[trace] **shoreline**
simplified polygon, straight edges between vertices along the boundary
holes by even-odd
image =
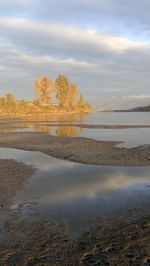
[[[25,118],[29,119],[38,117],[42,118],[46,118],[52,116],[60,116],[58,117],[69,115],[86,115],[96,113],[96,111],[94,110],[90,110],[74,111],[68,111],[68,112],[60,110],[62,111],[58,112],[53,111],[55,112],[43,113],[41,116],[41,110],[39,113],[35,113],[35,115],[23,114],[17,114],[17,115],[14,113],[9,113],[5,115],[5,114],[0,113],[0,119],[27,119]]]
[[[0,157],[0,210],[4,210],[7,208],[9,208],[18,191],[23,190],[27,182],[31,176],[35,174],[36,170],[36,168],[31,165],[29,165],[10,159],[1,159]]]
[[[20,125],[20,127],[23,123],[32,124],[38,124],[38,126],[61,127],[76,127],[81,128],[98,129],[131,129],[150,128],[150,125],[136,125],[138,124],[132,125],[105,125],[91,124],[77,123],[75,122],[71,123],[67,121],[30,121],[25,120],[25,121],[5,121],[0,121],[0,129],[15,129],[19,128],[19,123]],[[25,126],[21,128],[27,128],[27,126]],[[8,123],[12,125],[7,125]],[[12,124],[17,124],[17,126],[15,125]]]
[[[0,253],[0,265],[10,265],[11,261],[19,263],[19,265],[53,265],[77,265],[81,266],[94,265],[115,265],[149,265],[150,261],[149,251],[150,245],[149,235],[150,227],[150,214],[149,210],[141,209],[134,209],[110,218],[100,217],[94,222],[87,232],[86,230],[79,238],[75,239],[72,238],[68,230],[68,223],[57,224],[52,216],[44,215],[44,216],[37,212],[33,212],[24,220],[21,218],[22,214],[21,210],[17,212],[7,215],[7,221],[2,231],[2,243]]]
[[[58,119],[50,120],[42,119],[40,116],[40,119],[35,119],[32,117],[33,119],[10,118],[8,118],[4,119],[0,118],[0,129],[6,128],[7,129],[15,129],[19,128],[19,124],[22,128],[26,128],[29,126],[33,124],[40,126],[51,127],[72,127],[95,129],[138,129],[145,128],[143,129],[150,128],[150,124],[98,124],[81,121],[78,118],[78,116],[76,120],[69,119],[71,118],[64,120]]]
[[[57,158],[79,163],[88,164],[108,166],[136,167],[145,166],[150,166],[150,145],[145,145],[137,147],[131,148],[118,147],[115,145],[123,143],[118,141],[99,141],[91,139],[79,137],[58,137],[47,134],[49,133],[29,132],[16,132],[14,133],[0,133],[0,147],[12,148],[25,150],[32,151],[38,151]]]
[[[150,125],[106,125],[90,124],[80,124],[72,123],[64,124],[67,122],[55,123],[57,124],[51,123],[44,124],[44,121],[43,124],[41,124],[39,123],[40,126],[48,126],[59,127],[63,126],[64,127],[69,127],[71,126],[83,128],[104,129],[120,129],[137,128],[150,128]]]

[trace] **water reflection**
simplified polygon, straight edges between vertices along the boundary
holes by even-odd
[[[58,136],[65,136],[65,137],[67,136],[76,137],[80,135],[80,131],[79,128],[75,127],[70,127],[70,126],[68,127],[61,127],[57,128],[55,133],[57,137]]]
[[[9,158],[36,165],[41,169],[37,174],[37,175],[31,178],[31,182],[27,186],[25,191],[18,194],[16,201],[20,202],[24,200],[33,200],[37,197],[41,205],[64,205],[82,201],[86,201],[91,204],[93,201],[98,203],[103,206],[103,210],[106,210],[108,206],[115,209],[122,204],[127,206],[126,207],[133,205],[133,199],[136,199],[136,204],[140,203],[141,206],[143,200],[147,197],[150,199],[150,168],[148,167],[143,168],[113,167],[96,166],[79,164],[57,159],[43,154],[39,152],[30,152],[11,149],[0,148],[0,153],[2,158]]]
[[[0,132],[4,133],[7,132],[34,132],[32,131],[41,132],[46,132],[52,135],[58,136],[75,137],[80,136],[81,132],[85,131],[84,130],[83,128],[79,128],[75,126],[74,127],[74,123],[80,123],[80,124],[84,123],[85,115],[68,115],[67,117],[65,116],[58,116],[60,117],[55,116],[51,117],[45,121],[45,120],[40,119],[40,118],[35,121],[19,122],[19,123],[14,121],[2,122],[0,124]],[[66,122],[67,124],[71,124],[71,126],[65,126]],[[59,124],[59,126],[55,126],[55,123]],[[49,125],[43,125],[47,123],[49,123]],[[49,126],[52,122],[53,126]]]
[[[37,124],[33,124],[32,127],[34,131],[39,132],[46,132],[51,133],[52,129],[51,127],[47,126],[42,126]]]
[[[0,148],[1,158],[7,158],[16,160],[37,166],[40,170],[30,180],[26,185],[24,191],[18,192],[12,204],[12,208],[16,208],[24,203],[31,202],[38,202],[38,206],[34,207],[38,210],[47,214],[53,212],[58,221],[67,220],[72,232],[76,235],[79,231],[83,232],[85,229],[96,216],[103,215],[111,215],[132,208],[150,207],[150,167],[137,168],[119,167],[108,167],[102,166],[84,165],[54,158],[43,154],[39,152],[31,152],[4,148]]]
[[[46,119],[42,118],[36,118],[36,121],[26,121],[22,122],[14,121],[0,122],[0,132],[34,132],[32,131],[41,132],[46,132],[50,134],[55,136],[74,137],[83,137],[106,141],[120,141],[125,142],[120,146],[128,147],[132,147],[146,144],[150,144],[150,128],[140,128],[137,130],[136,128],[118,129],[103,129],[81,128],[74,125],[75,123],[82,124],[86,123],[93,124],[102,124],[100,125],[109,124],[134,124],[141,124],[150,125],[150,120],[149,113],[96,113],[98,114],[84,115],[75,115],[57,116],[53,116]],[[66,123],[70,125],[66,127]],[[53,126],[50,126],[52,122]]]

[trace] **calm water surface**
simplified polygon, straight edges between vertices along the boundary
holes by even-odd
[[[0,158],[7,158],[16,160],[37,166],[39,170],[36,175],[34,175],[26,185],[25,190],[18,192],[11,207],[12,209],[16,209],[20,204],[30,202],[37,202],[37,210],[47,214],[52,213],[59,222],[67,221],[69,225],[70,230],[73,235],[77,235],[86,230],[96,217],[100,215],[111,215],[132,208],[150,207],[150,167],[133,168],[123,167],[108,167],[102,166],[84,165],[54,158],[43,154],[39,152],[31,152],[4,148],[0,148]]]
[[[96,123],[104,125],[145,125],[150,124],[150,112],[98,112],[100,113],[93,114],[86,116],[86,122],[90,122],[96,124]]]
[[[88,124],[111,125],[150,125],[150,112],[135,112],[128,113],[103,112],[99,113],[81,116],[77,115],[72,115],[74,116],[69,115],[64,117],[63,116],[59,117],[54,116],[49,118],[47,122],[59,123],[61,125],[58,127],[45,126],[46,122],[32,123],[20,123],[22,124],[17,123],[13,124],[16,128],[9,128],[5,129],[5,127],[1,128],[0,127],[0,131],[6,132],[8,131],[27,132],[31,132],[35,131],[40,132],[49,132],[49,134],[57,136],[84,137],[90,138],[98,140],[113,141],[120,141],[125,142],[120,146],[131,147],[142,145],[145,144],[150,144],[150,128],[142,128],[136,129],[132,128],[126,129],[97,129],[79,128],[73,125],[75,123]],[[65,127],[66,122],[72,125]],[[7,123],[6,126],[12,126],[12,124]]]

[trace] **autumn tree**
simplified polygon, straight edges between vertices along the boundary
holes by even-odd
[[[80,95],[78,104],[80,108],[86,107],[85,106],[86,104],[84,96],[81,94]]]
[[[54,82],[52,80],[45,76],[42,76],[40,77],[36,80],[34,84],[36,91],[37,97],[37,101],[41,104],[49,104],[52,98],[52,95],[55,89]]]
[[[59,75],[55,82],[56,86],[57,97],[61,106],[66,107],[69,105],[69,100],[70,90],[70,86],[69,81],[67,77],[63,75]]]
[[[69,101],[71,106],[75,108],[77,106],[79,93],[78,90],[78,88],[76,84],[71,83],[70,86],[70,90]]]
[[[6,100],[8,104],[12,104],[16,103],[16,98],[13,93],[10,92],[6,94],[5,97]]]

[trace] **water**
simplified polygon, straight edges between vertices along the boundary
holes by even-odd
[[[80,164],[54,158],[39,152],[31,152],[5,148],[0,148],[0,157],[12,159],[37,166],[39,170],[30,180],[26,185],[24,191],[17,192],[11,207],[12,209],[16,209],[21,204],[31,202],[37,202],[37,210],[43,213],[50,214],[52,213],[59,222],[67,222],[71,232],[74,236],[79,235],[89,227],[98,216],[105,215],[107,216],[128,210],[130,208],[150,208],[150,167],[137,168],[129,167],[111,167],[87,165]]]
[[[64,116],[55,116],[57,115],[50,116],[46,119],[43,118],[45,122],[45,120],[55,122],[59,121],[63,123],[66,122],[70,122],[75,123],[73,122],[88,123],[92,124],[111,125],[143,125],[150,124],[150,112],[97,112],[99,113],[87,114],[82,114],[70,115],[68,114]],[[42,121],[40,117],[39,120],[37,116],[36,121]],[[14,120],[10,120],[10,125],[11,125],[13,121],[14,124]],[[28,120],[26,120],[26,126],[28,126]],[[19,120],[16,120],[16,124],[18,123],[19,125]],[[8,124],[8,121],[4,123]]]
[[[108,125],[150,125],[150,112],[99,112],[99,113],[87,115],[85,119],[85,120],[88,124],[88,122],[95,124]]]
[[[87,129],[80,134],[80,136],[94,139],[98,140],[107,141],[119,141],[123,142],[120,146],[128,148],[135,147],[141,145],[150,144],[150,128],[137,128],[139,129],[133,128],[129,128],[125,129]]]
[[[47,132],[52,135],[58,136],[81,137],[85,137],[94,139],[98,140],[111,141],[118,141],[125,142],[120,145],[126,147],[133,147],[146,144],[150,144],[150,128],[141,128],[137,129],[133,128],[121,129],[97,129],[81,128],[74,126],[74,123],[88,124],[111,125],[150,125],[150,112],[133,112],[129,113],[129,112],[125,113],[109,112],[101,112],[96,114],[84,115],[70,115],[55,117],[57,116],[50,117],[47,120],[47,122],[52,122],[57,124],[59,121],[59,126],[54,126],[46,125],[46,122],[37,121],[31,123],[27,121],[23,123],[10,123],[8,122],[4,125],[0,127],[0,132],[31,132],[35,131],[40,132]],[[65,124],[68,123],[72,125],[66,127]],[[13,125],[17,128],[12,128]]]
[[[21,206],[26,206],[26,203],[37,202],[36,210],[48,214],[53,213],[54,217],[60,222],[67,221],[72,234],[76,236],[87,230],[89,226],[97,216],[117,214],[130,208],[150,208],[150,167],[138,168],[109,167],[101,166],[84,165],[54,158],[43,154],[39,152],[32,152],[10,149],[0,148],[0,158],[8,158],[34,165],[39,168],[37,174],[31,177],[24,190],[25,191],[16,191],[16,196],[13,201],[11,208],[15,209]],[[8,122],[0,126],[0,132],[47,132],[52,135],[61,136],[80,137],[86,137],[98,140],[106,140],[125,141],[121,145],[127,147],[132,147],[145,144],[150,144],[150,128],[128,129],[93,129],[76,127],[73,123],[108,125],[150,125],[150,113],[100,113],[82,116],[77,115],[73,116],[58,117],[54,116],[49,118],[47,122],[52,122],[60,126],[47,126],[45,122],[30,122],[26,121],[22,123],[15,122],[15,123]],[[66,123],[72,124],[66,127]]]

